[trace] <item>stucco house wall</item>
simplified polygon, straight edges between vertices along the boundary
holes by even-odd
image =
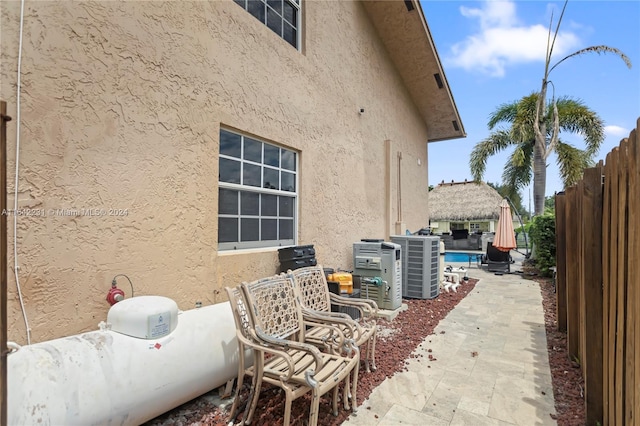
[[[24,25],[20,117],[16,97],[20,3],[16,1],[2,2],[1,98],[9,103],[9,171],[15,170],[16,122],[20,119],[18,207],[43,211],[43,216],[17,218],[18,275],[33,342],[95,329],[110,308],[104,299],[114,276],[122,273],[131,278],[136,295],[153,294],[174,298],[182,310],[226,300],[223,288],[277,272],[277,248],[218,252],[218,138],[222,126],[299,152],[298,244],[315,244],[318,260],[328,266],[350,268],[352,243],[366,237],[385,238],[396,232],[396,221],[413,231],[428,225],[427,127],[362,4],[354,1],[303,2],[302,49],[296,50],[232,1],[190,2],[26,2]],[[16,290],[14,270],[9,271],[9,339],[24,344],[26,331]],[[104,209],[108,215],[64,215],[65,210]],[[9,175],[9,206],[13,206],[14,176]],[[130,296],[129,283],[121,277],[117,284]],[[14,235],[12,228],[8,236],[12,247]]]

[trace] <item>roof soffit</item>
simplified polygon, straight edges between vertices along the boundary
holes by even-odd
[[[443,70],[425,18],[421,7],[418,1],[363,0],[362,3],[404,82],[428,128],[428,142],[466,137],[466,134]],[[440,88],[436,77],[437,73],[440,77]],[[408,10],[408,3],[412,6],[413,10]],[[458,125],[455,129],[454,121]]]

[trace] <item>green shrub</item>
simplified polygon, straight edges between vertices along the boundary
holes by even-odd
[[[535,258],[536,266],[544,276],[551,276],[551,272],[549,268],[555,266],[556,260],[555,216],[550,214],[534,217],[531,224],[530,235],[532,241],[535,248],[536,256]]]

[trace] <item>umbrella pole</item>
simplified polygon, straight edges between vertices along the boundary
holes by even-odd
[[[522,229],[525,241],[525,245],[526,253],[521,253],[516,247],[515,251],[521,254],[525,255],[526,260],[527,259],[531,256],[530,255],[528,247],[527,234],[524,228],[524,225],[520,215],[518,211],[512,202],[509,197],[505,196],[505,198],[508,202],[518,218],[520,224]],[[517,241],[516,239],[516,243],[517,245]]]

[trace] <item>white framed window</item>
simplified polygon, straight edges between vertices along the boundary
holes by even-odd
[[[220,136],[218,214],[218,250],[227,250],[294,245],[297,238],[297,185],[298,154],[294,151],[228,130],[220,129]]]
[[[471,222],[470,225],[470,231],[473,232],[479,231],[481,229],[481,225],[482,224],[478,223]]]
[[[253,16],[298,50],[300,44],[301,0],[234,0],[234,2],[241,6]]]

